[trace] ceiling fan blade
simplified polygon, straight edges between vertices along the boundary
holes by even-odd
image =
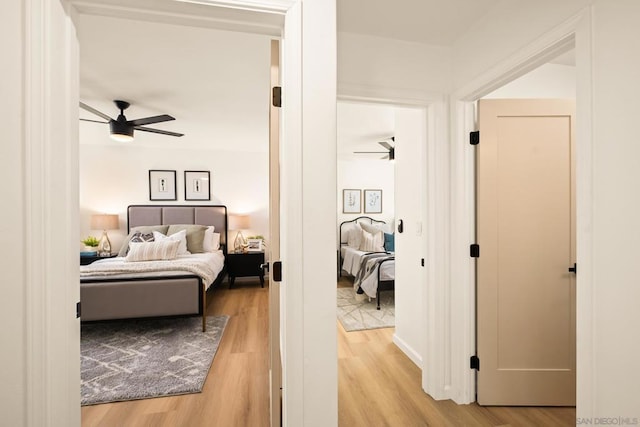
[[[162,130],[137,126],[135,126],[134,129],[148,132],[155,133],[172,136],[179,137],[181,137],[185,134]]]
[[[134,126],[138,126],[162,122],[175,120],[175,118],[169,115],[165,114],[161,115],[132,120],[128,122]]]
[[[79,102],[79,106],[87,111],[88,111],[108,121],[114,120],[112,118],[105,114],[82,102]]]
[[[385,141],[380,141],[382,142],[378,142],[379,144],[388,150],[390,150],[392,147],[389,143]]]
[[[81,118],[78,120],[82,121],[98,123],[104,124],[108,124],[109,122],[104,121],[100,121],[88,119],[86,119]]]

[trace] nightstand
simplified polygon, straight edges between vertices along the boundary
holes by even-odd
[[[261,251],[259,252],[233,253],[228,253],[226,257],[227,267],[231,287],[233,286],[236,277],[245,277],[258,276],[260,281],[261,287],[264,287],[264,271],[261,267],[265,259],[265,253]]]
[[[80,255],[80,265],[88,265],[96,261],[101,259],[112,258],[118,256],[115,253],[108,256],[88,255]]]

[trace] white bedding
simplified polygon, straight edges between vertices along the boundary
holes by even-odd
[[[164,261],[127,262],[124,257],[117,257],[100,260],[88,265],[80,267],[80,275],[81,279],[106,277],[115,278],[160,277],[193,274],[202,278],[207,290],[224,267],[224,253],[219,250],[214,252],[180,255],[176,259]]]
[[[341,255],[343,260],[342,265],[342,270],[355,277],[360,269],[361,266],[362,256],[368,253],[368,252],[358,250],[342,244],[341,249]],[[390,261],[382,264],[381,273],[381,280],[395,280],[395,261]]]

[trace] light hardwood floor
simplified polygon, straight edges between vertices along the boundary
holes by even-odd
[[[190,427],[207,426],[269,426],[268,367],[268,288],[261,289],[257,282],[238,281],[231,291],[226,283],[220,288],[209,293],[208,315],[226,314],[231,316],[202,393],[135,401],[88,406],[82,408],[82,426],[186,426]],[[393,328],[347,333],[337,321],[338,335],[339,400],[339,425],[343,427],[372,426],[564,426],[575,425],[575,408],[523,408],[481,407],[477,405],[457,405],[450,401],[434,401],[420,389],[421,372],[392,342]],[[342,280],[338,286],[350,286],[349,282]]]

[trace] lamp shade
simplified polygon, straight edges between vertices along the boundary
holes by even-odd
[[[117,229],[119,228],[118,219],[118,215],[112,214],[95,214],[97,215],[92,215],[91,220],[91,229],[98,230],[106,230]]]
[[[250,225],[250,215],[243,215],[233,214],[229,216],[229,230],[238,230],[249,229]]]

